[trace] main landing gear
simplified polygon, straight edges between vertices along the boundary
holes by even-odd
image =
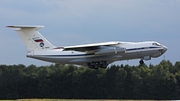
[[[142,59],[139,61],[139,65],[140,63],[141,65],[145,63],[144,62]]]
[[[87,63],[88,67],[89,67],[93,69],[103,68],[107,68],[108,65],[106,61],[98,61],[94,62],[91,62]]]

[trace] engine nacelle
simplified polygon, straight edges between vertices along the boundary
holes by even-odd
[[[107,48],[107,47],[102,49],[96,50],[98,51],[94,53],[97,55],[107,55],[112,54],[125,53],[125,48],[117,47],[109,47]]]

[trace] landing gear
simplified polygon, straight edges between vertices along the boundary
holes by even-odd
[[[87,63],[88,67],[95,69],[103,68],[107,68],[108,64],[107,65],[106,61],[99,61],[95,62],[91,62]]]
[[[144,64],[144,61],[141,59],[139,62],[141,65]]]

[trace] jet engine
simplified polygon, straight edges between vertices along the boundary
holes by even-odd
[[[119,47],[107,47],[109,48],[105,47],[107,48],[102,48],[96,51],[95,54],[96,55],[107,55],[112,54],[125,53],[125,48]]]

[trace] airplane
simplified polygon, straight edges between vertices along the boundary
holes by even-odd
[[[127,60],[136,59],[140,59],[139,63],[144,65],[144,60],[151,60],[151,58],[156,58],[160,56],[166,52],[167,51],[167,47],[155,41],[134,42],[124,42],[118,41],[106,42],[90,44],[79,45],[71,46],[58,47],[53,45],[44,37],[38,32],[38,29],[44,28],[44,26],[26,25],[16,25],[12,26],[6,26],[10,28],[15,28],[15,30],[19,35],[20,36],[27,47],[27,57],[36,59],[49,62],[63,64],[74,64],[78,65],[87,66],[94,69],[103,68],[107,68],[108,64],[110,64],[116,61]]]

